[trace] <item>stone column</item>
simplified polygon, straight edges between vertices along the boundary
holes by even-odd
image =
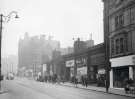
[[[111,69],[110,74],[110,88],[113,88],[113,69]]]
[[[130,66],[129,69],[129,78],[133,79],[133,67]]]

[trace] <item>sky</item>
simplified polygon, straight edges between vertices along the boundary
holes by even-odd
[[[102,42],[103,42],[103,5],[102,0],[0,0],[0,13],[4,14],[5,16],[9,14],[9,13],[13,11],[17,11],[19,16],[18,20],[14,18],[14,15],[12,15],[11,19],[8,23],[4,22],[3,24],[2,41],[2,57],[7,56],[12,54],[16,54],[17,55],[18,46],[18,42],[19,38],[22,38],[26,32],[29,33],[30,36],[44,34],[48,36],[50,35],[53,36],[54,41],[55,40],[59,40],[61,44],[61,47],[64,47],[73,46],[73,38],[77,39],[76,38],[80,37],[82,40],[86,40],[90,38],[90,34],[92,33],[92,37],[96,45]]]

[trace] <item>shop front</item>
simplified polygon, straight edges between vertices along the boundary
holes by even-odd
[[[113,78],[114,81],[113,82],[114,85],[112,86],[120,88],[124,87],[125,81],[125,80],[129,79],[129,66],[124,66],[122,67],[114,67],[113,70],[114,73]]]
[[[66,63],[66,69],[68,70],[68,74],[67,72],[68,76],[67,74],[68,80],[72,80],[71,79],[74,75],[74,68],[75,70],[74,66],[74,62],[76,62],[72,59],[73,60],[67,60]]]
[[[97,75],[96,79],[97,77],[97,86],[104,87],[105,85],[105,68],[100,68],[102,69],[98,69]]]
[[[77,74],[78,82],[81,82],[81,78],[82,76],[86,76],[87,74],[87,67],[79,67],[81,68],[77,68]]]
[[[81,81],[82,76],[87,76],[87,61],[85,60],[87,60],[85,56],[83,56],[76,59],[77,72],[77,76],[76,74],[78,81],[78,82],[82,82]]]
[[[111,64],[110,79],[110,88],[124,88],[125,84],[125,81],[128,79],[132,79],[133,81],[134,77],[134,69],[135,65],[134,64],[134,60],[133,60],[135,56],[135,55],[132,55],[128,56],[122,57],[110,59]]]

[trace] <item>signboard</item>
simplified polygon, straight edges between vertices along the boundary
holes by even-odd
[[[50,66],[50,74],[52,77],[53,73],[53,68],[51,64]]]
[[[135,64],[135,57],[134,59],[135,55],[130,55],[128,56],[121,57],[117,58],[114,58],[110,59],[111,65],[111,67],[119,67],[129,65],[135,65],[134,62]]]
[[[70,61],[66,61],[66,67],[74,67],[74,60],[68,60]]]
[[[43,64],[43,72],[47,70],[47,68],[46,64]]]
[[[70,77],[73,77],[74,75],[74,68],[72,68],[74,67],[70,68]]]
[[[82,68],[77,68],[77,75],[86,75],[87,73],[87,67],[80,67]]]
[[[87,65],[86,58],[84,57],[83,57],[76,59],[77,68],[78,67],[82,67]]]
[[[105,69],[99,69],[98,72],[98,74],[105,74]]]

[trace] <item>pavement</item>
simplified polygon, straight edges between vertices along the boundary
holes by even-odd
[[[135,94],[126,94],[124,90],[124,88],[109,88],[109,90],[108,94],[112,94],[124,96],[129,97],[135,97]],[[106,88],[104,87],[97,87],[93,85],[88,85],[90,86],[86,87],[80,84],[78,84],[77,87],[78,88],[90,90],[95,91],[106,93]],[[63,83],[60,84],[66,86],[71,87],[76,87],[74,84],[67,82]]]

